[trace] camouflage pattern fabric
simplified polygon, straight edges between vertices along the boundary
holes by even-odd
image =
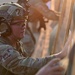
[[[16,43],[19,45],[17,48],[17,49],[12,46],[9,40],[3,37],[0,37],[0,65],[4,67],[7,71],[9,71],[16,75],[35,75],[36,72],[42,67],[46,64],[47,64],[47,61],[48,63],[51,59],[55,58],[55,56],[51,56],[43,58],[40,58],[34,59],[27,56],[26,55],[26,54],[22,48],[21,47],[20,49],[20,44]]]

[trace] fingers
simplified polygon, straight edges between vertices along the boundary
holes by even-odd
[[[60,71],[60,72],[64,70],[64,68],[60,65],[56,65],[50,69],[52,69],[52,71]]]
[[[55,72],[51,75],[64,75],[64,72]],[[49,73],[49,75],[50,75],[50,74]]]
[[[56,58],[51,61],[46,65],[47,71],[54,73],[58,73],[57,74],[59,73],[61,75],[60,73],[64,72],[64,68],[60,62],[59,63],[60,59],[58,58]]]
[[[59,58],[56,58],[52,60],[39,71],[36,75],[62,75],[62,74],[64,71],[63,67],[58,63],[60,60]]]
[[[56,58],[52,60],[46,65],[49,66],[53,66],[57,64],[60,60],[59,58]]]
[[[63,75],[65,70],[64,69],[61,65],[57,64],[58,65],[55,65],[52,67],[47,68],[47,73],[50,75],[50,74],[53,75]]]

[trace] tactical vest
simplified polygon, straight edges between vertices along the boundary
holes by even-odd
[[[6,69],[2,66],[0,64],[0,75],[16,75],[12,73]]]

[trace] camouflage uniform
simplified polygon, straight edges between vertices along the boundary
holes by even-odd
[[[7,73],[9,73],[9,71],[16,75],[33,75],[42,67],[53,58],[55,57],[53,56],[42,58],[37,58],[36,60],[32,58],[26,56],[26,54],[24,50],[22,49],[20,43],[19,45],[19,41],[18,44],[17,42],[18,46],[16,50],[11,44],[9,40],[2,37],[0,37],[0,65],[2,65],[3,69],[4,67],[3,72],[5,68],[7,71],[6,72],[7,74],[6,75],[10,75],[12,75]],[[5,74],[2,73],[2,74],[1,73],[2,71],[0,73],[0,74],[3,75],[5,75]]]

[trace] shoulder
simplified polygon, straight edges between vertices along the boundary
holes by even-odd
[[[14,49],[11,45],[7,45],[3,44],[5,45],[0,45],[0,50],[12,49]]]
[[[2,60],[4,62],[7,60],[12,58],[13,59],[16,57],[20,56],[19,52],[12,47],[13,46],[7,45],[0,45],[0,60]]]
[[[10,45],[0,45],[0,52],[1,56],[3,54],[18,54],[17,50],[15,50],[15,48]]]

